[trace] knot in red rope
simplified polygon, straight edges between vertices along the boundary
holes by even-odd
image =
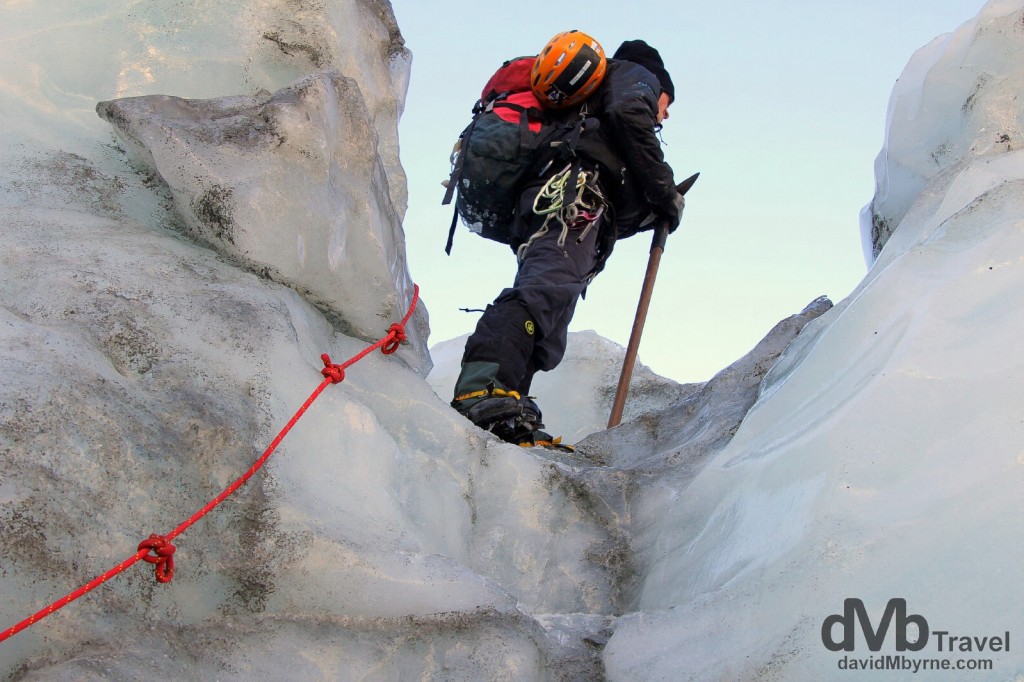
[[[324,363],[325,367],[321,370],[321,374],[335,384],[342,382],[345,378],[344,368],[340,365],[335,364],[331,362],[329,355],[325,353],[321,355],[321,358]]]
[[[145,561],[154,565],[154,571],[156,580],[161,583],[168,583],[172,580],[174,572],[173,555],[177,548],[164,536],[152,534],[149,538],[141,542],[138,547],[138,551],[147,550],[152,551],[154,555],[147,554],[141,558]]]
[[[401,343],[407,339],[403,323],[393,323],[389,328],[387,336],[391,338],[382,348],[382,353],[387,355],[395,353],[399,348]]]

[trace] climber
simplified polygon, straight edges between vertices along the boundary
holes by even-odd
[[[554,370],[565,354],[568,328],[577,303],[610,254],[615,240],[661,224],[673,231],[679,223],[684,201],[676,190],[671,167],[665,161],[657,134],[675,97],[674,85],[658,51],[642,40],[625,41],[608,60],[597,41],[577,31],[557,34],[539,54],[534,65],[534,91],[544,106],[587,118],[590,142],[579,146],[573,162],[552,164],[520,189],[509,243],[520,259],[513,286],[503,290],[486,309],[466,344],[452,404],[463,416],[506,441],[526,446],[551,444],[554,440],[544,431],[539,406],[528,394],[535,372]],[[580,73],[590,77],[562,78],[566,69],[575,69],[585,53],[589,57]],[[561,90],[543,89],[545,81],[558,83]]]

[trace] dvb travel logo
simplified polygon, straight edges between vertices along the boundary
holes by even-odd
[[[859,671],[872,670],[900,670],[918,672],[929,670],[993,670],[995,663],[994,655],[1011,651],[1011,632],[981,635],[957,633],[950,630],[932,629],[924,615],[908,612],[907,600],[900,598],[891,598],[876,623],[872,619],[862,599],[849,598],[844,601],[843,613],[826,616],[821,626],[821,639],[824,646],[832,652],[862,652],[844,655],[837,662],[839,669]],[[890,639],[896,654],[877,655]]]

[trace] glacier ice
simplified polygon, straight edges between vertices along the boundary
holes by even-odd
[[[862,238],[868,263],[872,262],[922,192],[943,195],[950,181],[935,182],[939,177],[952,178],[976,160],[1001,157],[1006,153],[1021,149],[1024,138],[1024,118],[1018,96],[1024,88],[1024,77],[1019,66],[1024,57],[1024,47],[1020,39],[1019,4],[1013,0],[991,0],[977,16],[956,30],[938,37],[914,54],[892,90],[887,114],[885,142],[875,162],[876,190],[872,201],[862,212]]]
[[[318,72],[267,96],[194,100],[155,95],[99,102],[98,114],[113,126],[128,153],[142,169],[164,181],[189,234],[249,268],[299,291],[349,334],[373,342],[383,320],[401,319],[413,300],[413,285],[406,266],[404,234],[391,197],[373,123],[356,79],[334,72]],[[426,316],[421,306],[406,327],[410,350],[407,360],[425,372],[429,369]]]
[[[845,679],[838,656],[823,646],[820,632],[825,617],[842,611],[844,598],[860,598],[877,618],[891,598],[903,598],[937,630],[950,629],[979,636],[1020,630],[1022,605],[1014,577],[1024,558],[1017,509],[1024,470],[1018,444],[1024,432],[1018,383],[1024,364],[1017,338],[1024,326],[1020,269],[1024,264],[1024,158],[1020,150],[1020,51],[1024,45],[1024,2],[989,2],[977,18],[915,55],[894,94],[874,207],[895,229],[887,241],[876,238],[877,257],[864,282],[830,312],[809,324],[764,378],[759,396],[734,437],[682,490],[673,490],[659,509],[661,517],[648,544],[653,563],[642,584],[639,610],[620,619],[604,654],[610,679],[678,679]],[[977,679],[1010,679],[1024,670],[1020,653],[1007,652],[989,657],[995,666]],[[956,88],[984,83],[972,112]],[[938,164],[920,160],[938,148],[949,149]],[[927,655],[957,662],[948,651],[937,655],[934,636]],[[879,655],[896,653],[890,640]]]
[[[592,334],[575,334],[566,364],[536,381],[548,423],[580,444],[575,454],[520,449],[471,427],[447,405],[462,340],[427,346],[425,311],[399,357],[374,353],[347,370],[345,381],[324,391],[259,476],[179,538],[175,580],[162,586],[140,565],[0,645],[0,672],[17,680],[137,679],[154,673],[176,679],[853,679],[821,643],[821,623],[855,596],[876,616],[896,596],[936,627],[976,636],[1024,632],[1017,579],[1024,556],[1019,510],[1022,471],[1021,368],[1024,158],[1019,148],[1022,0],[992,0],[975,19],[916,55],[894,93],[874,209],[888,227],[865,282],[835,307],[821,299],[778,325],[751,352],[704,384],[681,386],[639,368],[626,423],[602,432],[623,349]],[[0,627],[7,627],[130,555],[149,532],[167,532],[242,473],[321,380],[319,355],[352,358],[402,315],[409,296],[400,222],[406,200],[396,133],[410,62],[388,3],[370,0],[312,3],[221,1],[181,14],[173,3],[79,2],[55,8],[28,0],[5,7],[0,172],[0,370]],[[231,190],[231,214],[248,231],[218,236],[201,197],[215,183]],[[994,680],[1024,674],[1024,658],[1015,648],[992,656]],[[304,198],[318,207],[302,227],[288,218]],[[277,147],[265,124],[273,119],[289,134]],[[938,166],[925,158],[953,139]],[[348,145],[346,125],[366,133]],[[341,227],[352,249],[335,249]],[[984,79],[969,113],[962,105]]]

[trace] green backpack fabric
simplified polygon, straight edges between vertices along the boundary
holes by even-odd
[[[555,119],[541,107],[530,86],[530,73],[535,57],[521,57],[504,63],[489,80],[473,110],[473,119],[460,135],[453,157],[453,167],[442,204],[450,204],[455,197],[455,209],[445,251],[450,253],[459,217],[470,230],[488,239],[508,244],[518,196],[525,182],[535,176],[546,160],[558,156],[571,157],[582,126],[582,119]]]

